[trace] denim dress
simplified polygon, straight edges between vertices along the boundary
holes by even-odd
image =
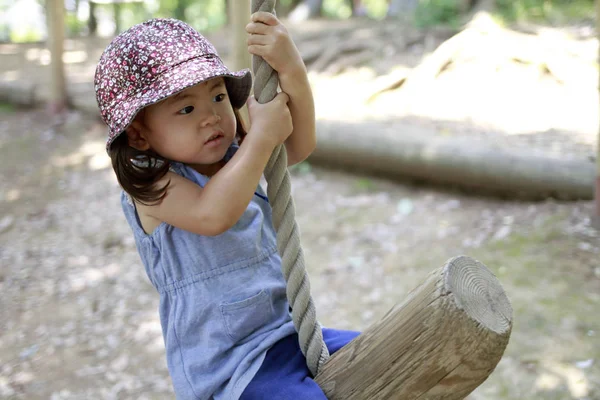
[[[231,229],[217,236],[202,236],[162,223],[150,235],[144,232],[135,208],[127,194],[123,193],[121,201],[126,218],[134,233],[136,244],[148,277],[160,295],[159,312],[166,351],[167,364],[178,400],[238,399],[261,366],[268,349],[280,340],[295,333],[285,292],[285,282],[281,272],[281,260],[276,248],[276,234],[272,225],[271,207],[260,185],[242,217]],[[203,187],[210,179],[181,163],[173,163],[171,170]],[[232,145],[225,159],[229,159],[238,148]]]

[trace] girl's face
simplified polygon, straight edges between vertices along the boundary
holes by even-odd
[[[208,167],[221,161],[235,138],[236,132],[236,121],[223,78],[215,78],[189,88],[156,104],[146,107],[143,116],[143,124],[146,130],[145,137],[153,151],[168,159],[199,167],[204,166]]]

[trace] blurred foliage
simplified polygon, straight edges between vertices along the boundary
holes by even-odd
[[[323,3],[322,15],[326,17],[338,19],[344,19],[349,18],[352,14],[352,10],[347,0],[325,0]]]
[[[223,27],[227,22],[226,0],[145,0],[137,3],[125,3],[118,6],[119,22],[116,26],[124,29],[152,17],[173,17],[185,20],[201,32],[209,32]],[[594,0],[496,0],[497,16],[506,23],[528,21],[557,25],[584,20],[592,20],[594,13]],[[457,27],[464,21],[464,11],[459,4],[465,0],[415,0],[417,4],[413,18],[415,26],[425,28],[437,25],[445,25]],[[0,0],[0,41],[25,42],[44,40],[45,32],[40,26],[10,24],[7,16],[10,9],[22,0]],[[87,0],[64,0],[67,9],[65,27],[68,37],[87,34],[89,30],[89,4]],[[346,19],[352,15],[351,0],[324,0],[322,13],[325,18],[338,19]],[[375,19],[382,19],[386,17],[389,0],[363,0],[362,4],[368,17]],[[112,4],[97,4],[95,16],[106,21],[115,21],[115,9]],[[283,16],[291,10],[298,0],[278,0],[278,9]],[[36,0],[40,5],[46,3],[42,0]],[[228,0],[233,4],[239,0]]]
[[[121,26],[125,29],[135,24],[152,17],[173,18],[184,20],[197,29],[204,32],[215,30],[223,26],[227,20],[227,16],[224,0],[147,0],[142,4],[121,4]]]
[[[67,31],[67,37],[79,36],[85,31],[86,27],[86,23],[77,17],[77,15],[73,13],[66,13],[65,18],[65,23]]]
[[[25,26],[10,30],[9,40],[13,43],[23,43],[38,42],[42,40],[43,36],[42,32],[38,29],[28,26]]]
[[[505,20],[509,22],[524,21],[547,22],[553,24],[563,24],[571,21],[586,20],[591,20],[594,15],[594,0],[496,0],[499,15]]]
[[[344,19],[349,18],[352,14],[352,9],[348,0],[324,0],[323,5],[323,16],[335,19]],[[362,4],[370,18],[378,19],[382,19],[386,16],[388,3],[388,0],[362,0]]]
[[[10,114],[14,112],[15,112],[15,106],[9,103],[1,102],[0,103],[0,114]]]
[[[594,14],[594,0],[495,0],[496,12],[498,18],[507,23],[518,22],[528,22],[549,23],[555,25],[566,24],[574,21],[591,20]],[[420,0],[415,13],[414,20],[416,27],[428,27],[436,25],[446,25],[457,27],[464,21],[459,0]]]
[[[461,12],[459,1],[455,0],[420,0],[415,11],[414,20],[415,25],[420,28],[424,28],[436,25],[447,25],[455,27],[460,26]]]
[[[217,29],[223,26],[227,21],[227,12],[224,1],[214,0],[210,0],[200,1],[196,0],[186,9],[186,20],[197,29],[204,32]]]

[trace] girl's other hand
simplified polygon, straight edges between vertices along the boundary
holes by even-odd
[[[250,129],[248,135],[245,140],[258,141],[268,147],[270,152],[278,145],[283,143],[290,135],[293,129],[291,114],[287,104],[289,100],[288,95],[283,92],[279,92],[274,99],[267,103],[263,104],[258,103],[252,95],[247,101],[250,123]]]
[[[251,15],[251,22],[245,27],[249,35],[247,42],[248,46],[248,51],[252,54],[262,57],[275,70],[281,75],[292,75],[299,72],[305,73],[305,66],[298,50],[284,25],[279,21],[275,15],[267,12],[258,12]]]

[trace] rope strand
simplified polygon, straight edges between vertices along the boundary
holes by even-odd
[[[264,174],[268,184],[267,191],[273,210],[273,219],[277,234],[278,249],[282,259],[282,272],[287,284],[286,292],[288,301],[292,308],[292,319],[299,337],[300,348],[307,360],[307,365],[313,376],[317,375],[321,367],[329,357],[329,353],[322,336],[322,329],[316,318],[316,309],[310,291],[310,284],[304,261],[304,257],[300,242],[299,230],[295,220],[295,208],[291,193],[291,181],[287,166],[287,153],[283,145],[279,145],[274,151],[265,169]],[[253,68],[255,76],[254,95],[259,103],[265,103],[270,101],[277,95],[278,81],[277,72],[261,57],[253,56]],[[252,0],[252,13],[263,11],[274,13],[275,0]]]

